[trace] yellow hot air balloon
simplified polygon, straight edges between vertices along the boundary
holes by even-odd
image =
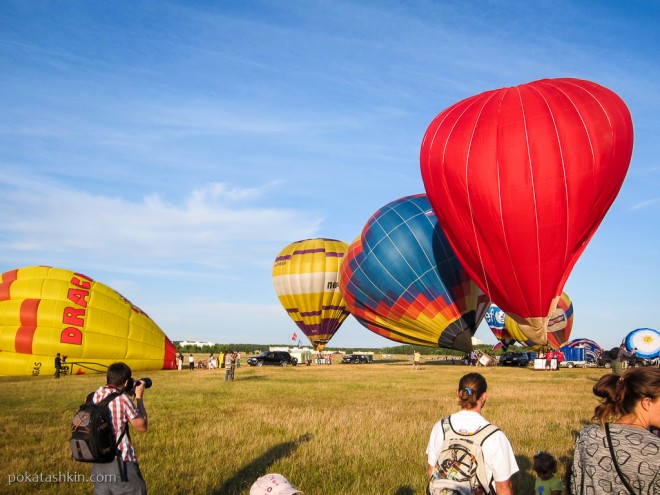
[[[297,326],[309,339],[316,350],[322,350],[338,329],[349,314],[338,286],[338,273],[339,265],[349,245],[339,240],[316,238],[298,241],[289,245],[280,252],[275,261],[272,272],[275,291],[281,303]]]
[[[108,365],[117,361],[123,361],[135,370],[174,369],[176,350],[167,337],[148,315],[112,289],[82,274],[63,269],[44,266],[34,266],[4,272],[0,285],[0,376],[33,376],[55,374],[54,359],[57,353],[66,356],[65,368],[69,374],[104,373]]]

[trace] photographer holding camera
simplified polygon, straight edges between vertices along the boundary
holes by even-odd
[[[95,495],[126,494],[146,495],[146,485],[139,468],[128,429],[129,423],[137,432],[146,432],[148,427],[147,414],[143,400],[144,389],[151,387],[151,379],[145,378],[135,382],[131,377],[131,370],[129,366],[122,362],[112,364],[108,367],[106,376],[107,384],[96,390],[92,401],[97,404],[110,394],[117,392],[122,393],[107,405],[110,412],[118,450],[121,462],[99,463],[94,463],[92,470],[94,481]],[[137,405],[133,401],[130,395],[134,395]],[[120,465],[123,473],[119,471]]]

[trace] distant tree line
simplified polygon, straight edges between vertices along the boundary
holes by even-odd
[[[179,342],[174,342],[177,353],[193,354],[220,354],[230,351],[235,351],[248,354],[253,354],[257,352],[267,350],[271,347],[295,347],[287,344],[216,344],[212,346],[206,345],[199,347],[193,344],[191,345],[181,346]],[[408,345],[402,345],[380,348],[359,347],[353,348],[343,347],[339,348],[333,347],[326,347],[325,351],[343,351],[347,353],[360,352],[370,352],[386,354],[407,354],[411,355],[416,349],[423,355],[440,356],[438,355],[458,356],[462,356],[466,353],[462,351],[440,348],[433,348],[424,346]],[[492,352],[492,345],[483,344],[475,346],[475,349],[490,355],[499,355],[503,353],[501,349],[496,352]],[[517,346],[512,346],[507,350],[512,351],[523,351],[525,350]]]

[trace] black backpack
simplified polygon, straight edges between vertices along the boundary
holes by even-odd
[[[619,347],[615,347],[611,349],[608,352],[610,359],[614,360],[618,357],[620,349]]]
[[[72,433],[70,443],[73,459],[82,462],[107,463],[111,462],[117,457],[118,447],[126,430],[125,428],[118,440],[115,440],[115,434],[108,404],[122,393],[114,392],[98,403],[93,402],[94,392],[91,392],[74,417],[71,426]]]

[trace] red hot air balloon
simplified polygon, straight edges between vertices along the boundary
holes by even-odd
[[[463,100],[446,109],[433,120],[424,136],[420,157],[421,171],[427,194],[450,243],[469,275],[500,308],[519,322],[527,338],[539,344],[547,344],[547,317],[553,310],[570,272],[620,190],[630,162],[633,140],[631,116],[624,102],[610,90],[590,81],[566,78],[541,80],[518,86],[486,92]]]

